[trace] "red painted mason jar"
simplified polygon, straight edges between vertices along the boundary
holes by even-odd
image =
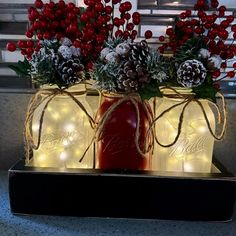
[[[150,117],[152,117],[150,106],[142,102],[138,94],[132,94],[128,95],[113,93],[102,93],[101,101],[96,120],[98,125],[110,107],[126,97],[129,96],[129,99],[123,102],[113,110],[107,118],[102,128],[100,138],[97,142],[96,147],[96,168],[103,169],[119,169],[142,170],[149,170],[151,166],[151,150],[143,155],[139,152],[135,143],[136,131],[138,123],[138,115],[135,106],[131,101],[130,98],[133,98],[136,102],[139,112],[139,117],[140,121],[139,126],[139,146],[143,152],[146,146],[150,145],[152,141],[151,135],[146,136],[150,125]]]

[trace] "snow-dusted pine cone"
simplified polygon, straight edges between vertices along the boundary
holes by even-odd
[[[123,90],[127,92],[137,91],[140,86],[141,88],[144,84],[149,82],[149,76],[147,70],[141,65],[135,61],[131,60],[130,60],[126,62],[125,62],[121,68],[119,72],[119,76],[117,81],[119,89]]]
[[[207,71],[203,64],[199,61],[194,59],[195,60],[188,60],[182,63],[179,68],[177,72],[177,79],[178,83],[179,83],[185,87],[196,87],[202,84],[204,81],[206,77],[207,73]]]
[[[131,49],[130,51],[129,58],[131,60],[133,60],[137,62],[142,65],[146,65],[149,53],[149,48],[147,42],[143,40],[144,41],[138,42],[140,43],[135,43],[130,45]]]
[[[61,76],[62,80],[68,84],[68,85],[73,84],[76,82],[81,82],[83,79],[83,70],[84,68],[79,59],[71,59],[69,60],[65,60],[59,64],[58,69],[58,71]]]

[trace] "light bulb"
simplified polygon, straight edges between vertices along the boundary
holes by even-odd
[[[74,124],[69,123],[69,125],[68,123],[65,127],[65,129],[67,132],[71,132],[74,131],[75,127]]]
[[[62,152],[60,155],[60,159],[63,161],[65,161],[67,158],[67,153],[66,152]]]
[[[188,164],[190,163],[185,163],[184,166],[184,171],[189,172],[191,172],[193,170],[192,165]]]
[[[39,130],[39,124],[37,123],[32,125],[32,129],[34,132]]]

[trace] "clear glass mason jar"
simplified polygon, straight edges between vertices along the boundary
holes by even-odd
[[[38,149],[33,151],[33,155],[31,159],[26,160],[26,166],[43,167],[68,168],[94,168],[94,154],[93,148],[90,148],[81,162],[79,161],[87,147],[88,147],[93,137],[94,132],[90,125],[88,117],[86,115],[71,97],[63,93],[61,94],[57,94],[48,104],[45,111],[42,125],[40,145]],[[47,98],[50,93],[47,89],[52,90],[53,86],[42,86],[43,91],[39,97],[42,101],[34,112],[32,122],[32,134],[34,143],[37,143],[39,136],[39,124],[45,104],[48,102],[49,98]],[[66,91],[70,93],[76,99],[81,103],[91,117],[92,117],[92,111],[86,99],[86,89],[84,84],[78,84],[67,89]]]
[[[202,111],[198,104],[193,101],[186,107],[183,118],[183,122],[178,141],[173,145],[169,147],[163,147],[156,143],[155,142],[153,161],[153,170],[163,171],[186,172],[203,172],[208,173],[211,171],[213,151],[214,139],[209,130]],[[185,103],[172,109],[156,122],[155,127],[157,137],[161,145],[167,145],[173,142],[177,134],[181,113],[185,104]],[[156,104],[155,115],[157,117],[166,110],[172,106],[183,102],[187,96],[191,96],[191,90],[183,88],[175,88],[179,93],[183,94],[185,98],[181,98],[175,95],[172,90],[166,89],[162,90],[164,96],[160,98],[157,98]],[[208,100],[203,99],[199,99],[204,109],[212,130],[215,132],[215,116],[211,108]]]
[[[139,128],[139,136],[138,140],[140,148],[144,150],[146,144],[149,144],[150,140],[146,136],[150,123],[151,108],[142,102],[139,95],[135,93],[127,95],[120,93],[109,93],[103,92],[101,95],[101,101],[96,118],[96,122],[99,123],[110,107],[126,98],[128,99],[115,108],[108,117],[102,129],[100,140],[97,141],[96,146],[96,168],[103,169],[121,169],[144,170],[150,170],[151,166],[151,150],[144,155],[141,155],[138,151],[135,142],[136,129]],[[131,101],[132,98],[135,99],[139,112],[139,118],[140,122],[138,128],[138,116],[134,105]]]

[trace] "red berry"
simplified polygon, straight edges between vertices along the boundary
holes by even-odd
[[[233,78],[235,76],[235,72],[233,71],[229,71],[228,73],[227,71],[227,75],[229,78]]]
[[[128,31],[129,30],[130,31],[134,29],[134,24],[132,23],[128,23],[126,27]]]
[[[220,24],[221,27],[226,28],[229,26],[229,22],[227,20],[223,20]]]
[[[108,30],[112,31],[112,30],[114,26],[112,24],[108,24],[107,26]]]
[[[21,40],[17,42],[18,47],[21,48],[26,48],[27,46],[27,45],[26,41],[23,41]]]
[[[129,20],[131,17],[130,13],[125,13],[123,17],[124,19]]]
[[[139,25],[141,20],[139,19],[141,18],[133,18],[133,24],[135,25]]]
[[[160,36],[159,39],[160,43],[161,42],[165,41],[165,37],[164,36]]]
[[[87,71],[88,70],[92,70],[93,68],[93,62],[88,62],[86,66]]]
[[[233,15],[229,15],[228,17],[227,15],[227,20],[230,24],[231,23],[234,21],[234,16]]]
[[[34,46],[34,42],[31,40],[29,41],[27,41],[27,47],[33,48],[32,47]]]
[[[236,24],[235,24],[231,26],[231,30],[234,32],[236,32]]]
[[[37,36],[38,39],[41,40],[43,39],[43,34],[42,33],[38,33]]]
[[[226,7],[223,5],[221,6],[220,6],[218,10],[223,12],[226,11]]]
[[[46,32],[43,34],[43,38],[46,39],[50,39],[51,38],[51,34],[48,32]]]
[[[123,34],[124,33],[120,30],[117,30],[115,33],[115,37],[117,38],[122,36]]]
[[[58,40],[60,40],[63,36],[64,35],[60,32],[57,32],[56,35],[55,35]]]
[[[98,12],[102,12],[104,8],[102,3],[96,3],[95,6],[95,11]]]
[[[34,51],[33,48],[28,48],[27,47],[26,52],[28,55],[32,55]]]
[[[117,4],[121,2],[121,0],[112,0],[113,5],[114,4]]]
[[[50,1],[49,5],[49,9],[50,7],[51,9],[55,7],[55,3],[52,1]]]
[[[6,47],[8,51],[13,52],[16,50],[16,46],[15,43],[10,42],[8,43],[7,43]]]
[[[135,36],[136,37],[138,33],[137,30],[133,30],[131,33],[131,35]]]
[[[219,31],[218,34],[218,35],[221,39],[226,40],[228,37],[228,31],[226,30],[221,30],[223,31]]]
[[[124,3],[120,5],[119,10],[121,13],[124,13],[126,10],[124,6]]]
[[[60,0],[58,3],[58,7],[62,9],[65,7],[65,2],[62,0]]]
[[[32,38],[33,36],[33,32],[28,30],[25,34],[28,38]]]
[[[123,36],[124,39],[128,39],[130,37],[130,33],[128,31],[124,31]]]
[[[166,30],[166,34],[169,36],[173,35],[174,33],[172,26],[171,28],[167,28]]]
[[[77,48],[80,48],[80,44],[81,46],[80,41],[76,40],[73,42],[73,46]]]
[[[130,11],[132,9],[132,5],[131,2],[127,1],[128,2],[124,2],[123,5],[126,11]]]
[[[132,18],[135,19],[140,19],[140,17],[141,17],[139,12],[135,12],[132,14]]]
[[[40,0],[36,0],[34,3],[35,7],[39,9],[41,9],[43,6],[43,2]]]
[[[151,30],[147,30],[145,33],[145,38],[148,39],[152,38],[153,34]]]
[[[213,72],[212,75],[215,79],[216,78],[219,77],[221,73],[220,70],[217,70]]]
[[[236,68],[236,63],[234,63],[233,66],[233,68]]]
[[[186,10],[185,14],[186,14],[187,17],[190,17],[192,13],[191,10]]]
[[[75,8],[75,4],[71,2],[70,1],[67,5],[67,9],[69,10],[73,10]]]
[[[83,22],[87,22],[89,19],[88,14],[84,13],[80,16],[80,21]]]
[[[217,1],[212,1],[211,4],[212,9],[213,8],[217,8],[219,4],[219,2]]]
[[[181,19],[185,19],[186,17],[186,13],[184,12],[182,12],[179,17]]]
[[[221,64],[221,68],[226,68],[227,67],[227,63],[226,62],[222,62]]]
[[[120,22],[119,18],[115,17],[113,21],[114,25],[118,27],[119,25],[120,27]]]
[[[113,12],[113,8],[111,6],[107,6],[105,7],[105,11],[107,14],[111,14]]]

